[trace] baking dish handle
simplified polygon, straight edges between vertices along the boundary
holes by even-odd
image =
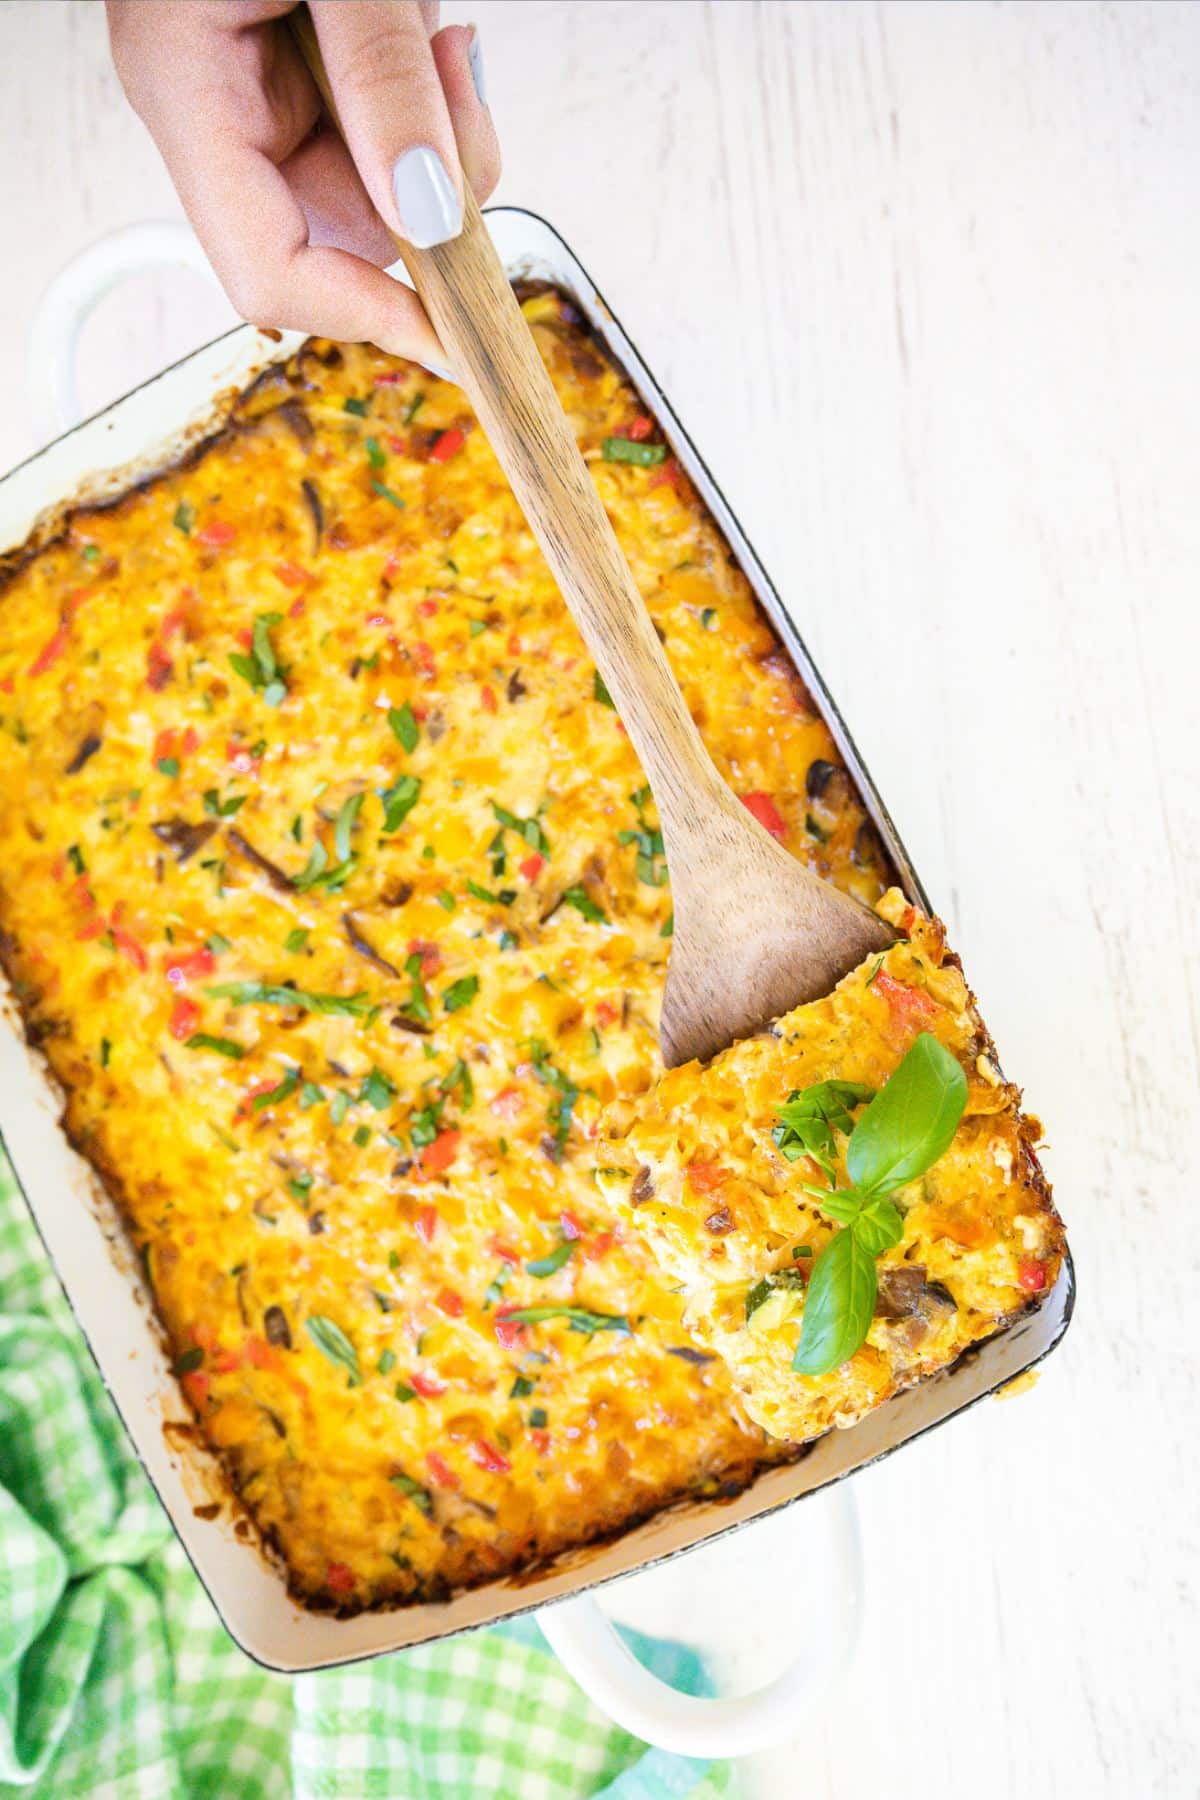
[[[30,330],[27,379],[30,404],[36,429],[47,442],[78,423],[81,416],[76,369],[78,336],[86,319],[104,295],[126,278],[153,268],[184,267],[215,278],[197,239],[185,224],[175,221],[146,221],[115,231],[87,247],[56,275],[43,293]]]
[[[857,1638],[863,1607],[863,1567],[856,1512],[850,1494],[841,1488],[831,1494],[830,1557],[823,1571],[827,1617],[819,1644],[814,1630],[803,1630],[812,1590],[796,1603],[796,1631],[803,1644],[795,1660],[767,1685],[747,1695],[729,1698],[704,1698],[681,1693],[652,1674],[634,1656],[612,1622],[588,1593],[538,1611],[538,1624],[558,1658],[595,1705],[631,1734],[660,1749],[691,1757],[716,1758],[745,1755],[788,1738],[800,1729],[817,1695],[847,1666]]]

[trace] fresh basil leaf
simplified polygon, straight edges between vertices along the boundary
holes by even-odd
[[[853,1127],[852,1109],[872,1099],[875,1090],[860,1083],[830,1079],[792,1093],[778,1111],[779,1123],[772,1132],[773,1139],[783,1155],[791,1162],[807,1154],[832,1178],[836,1147],[833,1130],[849,1133]]]
[[[851,1183],[864,1195],[885,1195],[922,1175],[944,1154],[952,1141],[965,1108],[968,1090],[966,1078],[956,1058],[930,1034],[921,1032],[885,1085],[860,1117],[847,1145],[846,1166]]]
[[[873,1316],[877,1290],[875,1257],[859,1240],[853,1228],[841,1230],[814,1261],[808,1288],[801,1335],[792,1363],[793,1371],[810,1376],[824,1375],[842,1364],[863,1344]]]
[[[877,1255],[899,1243],[903,1236],[904,1222],[902,1213],[892,1201],[878,1196],[860,1201],[859,1208],[852,1221],[852,1228],[858,1241],[873,1255]]]

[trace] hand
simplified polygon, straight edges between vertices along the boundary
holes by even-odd
[[[447,358],[413,292],[381,272],[396,254],[387,226],[421,248],[445,241],[461,230],[464,178],[482,203],[497,183],[500,163],[497,138],[484,100],[478,38],[471,26],[436,29],[438,6],[410,0],[313,0],[310,9],[345,136],[338,135],[283,21],[294,0],[106,0],[114,63],[127,95],[154,138],[201,244],[236,311],[254,324],[293,329],[346,341],[365,341],[436,367]]]

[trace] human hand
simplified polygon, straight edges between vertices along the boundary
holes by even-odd
[[[236,311],[253,323],[376,345],[436,367],[447,358],[412,290],[381,272],[396,254],[389,228],[420,248],[447,241],[461,230],[464,178],[482,203],[500,176],[499,146],[484,97],[478,37],[473,27],[437,27],[438,5],[408,0],[312,0],[310,9],[345,138],[333,126],[284,21],[295,0],[105,0],[115,66],[128,98],[154,138],[196,233]]]

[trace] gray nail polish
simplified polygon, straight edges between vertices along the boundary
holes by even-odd
[[[473,28],[468,49],[469,67],[477,97],[481,105],[486,107],[487,103],[486,85],[480,36],[477,28]]]
[[[393,173],[393,191],[403,234],[415,248],[431,248],[457,236],[462,226],[462,206],[445,166],[436,151],[426,146],[415,146],[404,153],[396,162]]]

